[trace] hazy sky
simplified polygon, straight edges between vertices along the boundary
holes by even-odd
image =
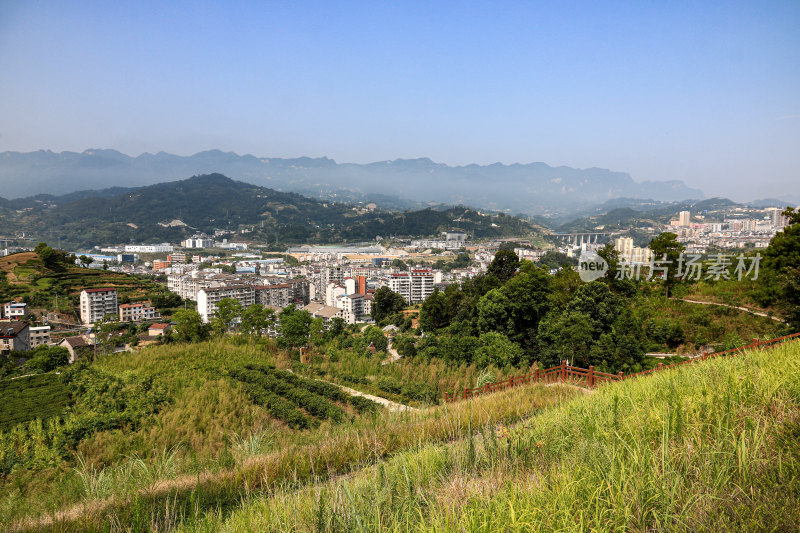
[[[542,161],[552,165],[607,168],[629,172],[636,181],[678,179],[707,193],[742,200],[788,193],[800,196],[800,1],[704,2],[360,2],[230,2],[25,2],[0,0],[0,151],[115,149],[133,155],[161,150],[185,155],[213,148],[270,157],[329,156],[343,163],[422,157],[450,164]]]

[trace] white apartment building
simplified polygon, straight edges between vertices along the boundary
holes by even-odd
[[[222,287],[200,289],[197,293],[197,310],[200,314],[204,322],[208,323],[216,311],[218,302],[225,298],[232,298],[238,300],[241,304],[243,309],[255,303],[255,290],[253,286],[249,285],[230,285]]]
[[[213,248],[215,244],[213,240],[205,237],[200,237],[196,236],[191,238],[187,239],[182,243],[185,248]]]
[[[435,284],[435,276],[431,269],[413,269],[408,272],[391,273],[385,283],[392,291],[397,293],[404,297],[409,304],[421,303],[429,296],[433,293]]]
[[[11,319],[20,319],[24,317],[28,314],[28,308],[26,303],[16,302],[9,302],[4,304],[2,310],[2,318]]]
[[[119,317],[121,322],[139,322],[149,320],[154,320],[160,318],[160,315],[156,308],[153,307],[150,302],[136,302],[138,303],[123,304],[119,305]]]
[[[619,253],[620,259],[630,263],[638,263],[640,264],[649,263],[651,259],[651,250],[648,248],[642,248],[634,246],[633,238],[629,237],[620,237],[615,240],[615,248]]]
[[[80,313],[81,319],[84,324],[94,323],[102,319],[105,315],[118,313],[117,296],[116,290],[112,288],[96,288],[94,289],[84,289],[80,294]]]
[[[690,211],[681,211],[679,215],[679,225],[683,227],[686,227],[690,226],[691,222],[691,215]]]
[[[30,348],[32,349],[40,345],[45,345],[50,343],[50,336],[51,326],[47,325],[45,326],[33,326],[29,327],[29,340]]]
[[[341,317],[349,324],[354,324],[363,321],[364,314],[364,296],[359,294],[342,295],[338,300],[339,305],[337,307],[341,308]]]
[[[124,252],[143,253],[167,253],[171,252],[175,249],[171,244],[167,243],[162,243],[157,245],[125,245]]]

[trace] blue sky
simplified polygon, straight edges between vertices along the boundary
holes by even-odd
[[[679,179],[706,192],[742,200],[788,193],[800,196],[800,2],[350,2],[338,4],[326,2],[21,2],[0,0],[0,151],[116,149],[132,155],[161,150],[185,155],[213,148],[268,157],[329,156],[341,162],[364,162],[400,158],[428,157],[449,164],[534,162],[581,167],[601,167],[630,173],[636,181]]]

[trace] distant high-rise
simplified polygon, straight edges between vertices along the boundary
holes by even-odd
[[[771,222],[774,227],[779,229],[785,227],[788,223],[788,217],[782,216],[783,209],[779,208],[771,207],[766,209],[766,211],[770,217]]]
[[[683,227],[687,227],[691,225],[690,224],[691,216],[690,211],[681,211],[679,217],[679,225]]]

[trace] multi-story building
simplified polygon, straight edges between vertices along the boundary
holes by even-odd
[[[144,302],[141,302],[119,305],[119,317],[121,322],[139,322],[149,320],[154,320],[160,318],[160,315],[157,309],[148,301]]]
[[[214,248],[214,240],[203,236],[194,236],[194,237],[187,239],[182,243],[185,248],[199,249],[206,248]]]
[[[7,302],[2,307],[2,318],[11,319],[21,319],[28,315],[28,308],[26,303],[18,302]]]
[[[45,326],[33,326],[29,327],[29,340],[30,348],[32,349],[40,345],[45,345],[50,343],[50,335],[51,327],[47,325]]]
[[[197,310],[200,314],[204,322],[209,322],[216,311],[218,302],[223,299],[230,298],[238,300],[244,308],[245,308],[255,303],[255,290],[253,286],[241,284],[242,285],[230,285],[221,287],[200,289],[197,293]]]
[[[167,243],[162,243],[155,245],[125,245],[123,252],[146,253],[167,253],[172,252],[174,248],[171,244]]]
[[[411,296],[409,302],[412,304],[424,302],[434,291],[435,280],[435,276],[432,270],[428,269],[418,269],[416,270],[411,270]]]
[[[93,289],[84,289],[80,294],[80,313],[81,319],[84,324],[94,323],[104,318],[107,314],[118,314],[117,295],[115,288],[95,288]]]
[[[403,296],[409,304],[421,303],[434,292],[435,278],[433,271],[429,269],[413,269],[408,272],[391,273],[386,281],[386,285],[393,291]]]
[[[30,351],[29,326],[28,322],[14,321],[0,323],[0,355],[8,356],[11,351]]]
[[[294,302],[292,284],[286,283],[280,283],[282,284],[262,285],[254,286],[255,294],[255,303],[262,305],[276,306],[282,308],[287,306]]]
[[[161,271],[165,270],[171,266],[171,261],[155,260],[153,262],[153,270],[156,271]]]
[[[690,211],[681,211],[679,215],[679,225],[683,227],[686,227],[690,226],[691,222],[691,215]]]
[[[360,294],[350,294],[348,295],[344,295],[338,299],[339,306],[341,309],[341,317],[349,324],[354,324],[363,321],[364,315],[364,296]]]
[[[187,259],[185,253],[177,253],[173,252],[173,253],[168,255],[167,257],[167,261],[171,263],[182,263],[180,264],[186,263]]]

